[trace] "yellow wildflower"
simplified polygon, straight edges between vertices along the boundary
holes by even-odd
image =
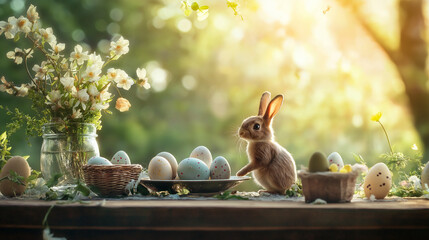
[[[372,116],[371,119],[373,121],[378,122],[380,119],[382,115],[381,111],[380,113],[379,111],[378,113]]]

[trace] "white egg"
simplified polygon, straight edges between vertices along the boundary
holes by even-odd
[[[229,179],[231,174],[231,170],[230,166],[228,162],[224,157],[220,156],[219,156],[214,159],[210,168],[210,175],[211,179]]]
[[[176,159],[171,153],[167,152],[162,152],[156,155],[164,158],[169,162],[172,169],[172,179],[175,179],[177,175],[177,168],[178,164]]]
[[[129,157],[126,152],[122,151],[119,151],[113,156],[111,161],[113,165],[114,164],[131,164],[130,158]]]
[[[339,153],[335,152],[332,152],[327,158],[329,165],[330,166],[332,164],[336,164],[338,167],[338,169],[342,169],[340,168],[344,167],[344,163],[342,158]]]
[[[422,172],[421,178],[421,182],[423,189],[425,189],[427,184],[428,189],[429,187],[429,161],[424,168]]]
[[[180,179],[185,180],[208,180],[210,176],[209,168],[208,167],[202,160],[194,158],[186,158],[179,163],[178,168],[178,174]]]
[[[170,163],[164,158],[160,156],[154,156],[156,157],[152,158],[149,164],[148,168],[148,172],[150,179],[159,180],[171,180],[172,178],[172,169]]]
[[[112,165],[112,163],[108,160],[105,158],[99,156],[95,156],[91,158],[90,158],[87,163],[87,165]]]
[[[364,191],[367,198],[370,198],[372,194],[377,199],[384,199],[390,191],[392,179],[391,173],[388,168],[384,163],[377,163],[369,170],[364,182]]]
[[[199,146],[195,148],[190,155],[190,158],[196,158],[202,160],[209,168],[212,162],[212,156],[208,148],[204,146]]]

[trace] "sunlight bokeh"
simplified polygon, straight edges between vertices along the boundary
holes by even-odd
[[[240,10],[243,20],[227,7],[225,1],[201,1],[210,6],[209,16],[200,22],[196,13],[187,18],[180,9],[180,0],[148,1],[98,1],[83,0],[67,2],[44,1],[36,4],[44,23],[49,24],[68,47],[82,41],[85,48],[107,53],[110,39],[119,34],[130,40],[130,52],[118,62],[119,67],[131,70],[141,66],[147,68],[152,87],[149,92],[138,90],[126,93],[132,105],[130,112],[120,113],[111,107],[114,115],[103,115],[103,128],[99,133],[98,141],[102,155],[109,158],[118,150],[126,150],[134,163],[141,163],[145,168],[153,156],[162,151],[170,151],[180,160],[188,156],[195,146],[204,145],[211,149],[214,156],[223,155],[228,159],[234,173],[247,163],[246,144],[238,139],[236,132],[243,119],[257,113],[260,95],[265,91],[285,95],[285,102],[274,122],[276,140],[293,154],[299,169],[306,164],[313,151],[321,151],[328,154],[334,151],[339,152],[347,163],[354,164],[353,153],[362,155],[370,165],[378,161],[378,155],[388,151],[388,146],[380,127],[369,119],[372,114],[383,111],[382,121],[386,127],[395,149],[409,153],[413,144],[421,145],[412,123],[403,84],[390,60],[359,23],[347,7],[342,6],[339,0],[309,0],[303,1],[267,0],[242,0]],[[392,47],[398,44],[397,22],[396,1],[361,1],[364,12]],[[30,138],[31,148],[22,140],[25,134],[22,130],[12,137],[13,154],[31,155],[30,166],[38,170],[41,137]],[[5,20],[9,15],[21,15],[29,4],[21,0],[0,0],[0,20]],[[24,70],[4,57],[0,59],[0,72],[10,80],[21,83],[25,78]],[[29,112],[28,102],[1,93],[0,103],[11,108],[22,107]],[[0,57],[14,47],[12,42],[1,39]],[[9,117],[0,111],[0,132],[4,131]],[[250,182],[240,188],[255,190],[257,186]]]

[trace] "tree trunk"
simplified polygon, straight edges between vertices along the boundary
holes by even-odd
[[[413,119],[414,125],[421,139],[423,145],[424,157],[423,161],[426,162],[429,160],[429,103],[428,76],[426,72],[427,50],[427,44],[424,38],[425,34],[425,22],[423,12],[423,0],[401,0],[399,4],[400,24],[400,45],[394,62],[397,66],[398,71],[405,86],[406,93],[409,100],[410,111],[413,115]]]

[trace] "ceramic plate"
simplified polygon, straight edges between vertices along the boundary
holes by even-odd
[[[228,179],[224,179],[202,180],[153,180],[145,179],[141,180],[141,184],[153,191],[166,191],[175,192],[176,189],[184,188],[188,189],[192,193],[216,193],[221,192],[238,185],[243,181],[251,179],[246,176],[240,177],[236,176],[232,176]]]

